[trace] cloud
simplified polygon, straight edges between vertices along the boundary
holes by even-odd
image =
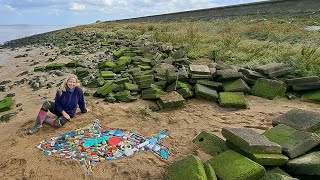
[[[71,5],[70,10],[77,11],[84,11],[86,9],[86,5],[78,3],[71,3]]]

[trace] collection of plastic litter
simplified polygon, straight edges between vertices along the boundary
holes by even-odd
[[[146,137],[134,132],[125,132],[121,130],[113,130],[101,127],[99,120],[95,120],[95,122],[84,128],[82,128],[50,138],[45,138],[37,147],[42,150],[45,155],[53,156],[61,158],[79,160],[81,165],[84,167],[85,174],[92,174],[92,168],[98,164],[96,163],[118,159],[125,157],[129,157],[135,154],[143,151],[150,150],[155,154],[161,158],[166,159],[168,158],[169,154],[168,148],[161,144],[158,140],[166,137],[168,133],[167,130],[163,130],[162,132],[150,137]]]

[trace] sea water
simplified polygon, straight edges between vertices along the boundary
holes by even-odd
[[[67,28],[72,26],[60,25],[0,25],[0,44],[2,44],[7,41],[22,38],[34,35],[52,31]]]

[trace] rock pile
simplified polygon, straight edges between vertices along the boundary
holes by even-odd
[[[288,179],[320,179],[320,153],[319,149],[320,139],[320,113],[298,109],[293,109],[288,112],[278,117],[273,120],[273,127],[261,134],[251,129],[245,128],[222,128],[222,134],[226,141],[208,132],[202,132],[192,140],[202,151],[214,157],[203,164],[198,157],[192,155],[174,163],[168,167],[166,175],[168,179],[181,179],[179,174],[184,173],[184,179],[220,179],[225,180],[233,179],[254,180],[258,179],[262,180],[267,179],[279,179],[283,180]]]

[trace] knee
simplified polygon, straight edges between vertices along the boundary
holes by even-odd
[[[56,119],[54,123],[54,126],[59,127],[61,127],[67,122],[69,121],[63,117],[60,117]]]
[[[49,110],[50,106],[51,108],[51,103],[49,101],[45,101],[42,106],[41,109],[46,110],[46,111]]]

